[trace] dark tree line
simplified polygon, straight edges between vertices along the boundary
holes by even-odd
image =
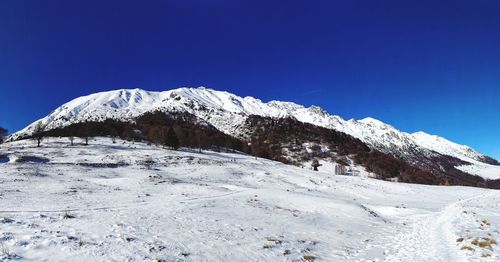
[[[344,165],[342,156],[348,156],[357,164],[363,166],[369,171],[374,173],[383,180],[396,177],[402,182],[425,184],[448,184],[500,188],[500,182],[487,181],[477,176],[472,176],[453,167],[465,163],[461,160],[451,157],[445,156],[429,159],[424,157],[415,165],[411,165],[403,159],[368,148],[362,141],[344,133],[310,124],[300,122],[292,118],[274,119],[257,116],[251,116],[245,124],[251,134],[251,141],[248,151],[253,155],[288,163],[293,161],[283,155],[283,149],[303,155],[300,161],[310,161],[317,158],[324,159],[330,159]],[[316,144],[310,148],[313,152],[306,152],[302,147],[303,143]],[[319,149],[319,144],[328,145],[329,152],[325,152]]]
[[[243,142],[239,140],[221,132],[207,123],[202,123],[194,116],[186,113],[170,114],[166,114],[162,112],[147,113],[135,119],[133,123],[113,120],[106,120],[102,122],[89,122],[77,123],[61,128],[45,131],[38,132],[30,137],[34,139],[42,138],[47,136],[64,137],[69,137],[72,144],[73,137],[78,137],[84,140],[87,145],[90,137],[99,136],[110,136],[113,140],[118,137],[125,140],[134,141],[141,141],[145,140],[158,145],[163,145],[172,149],[176,149],[182,146],[194,148],[219,150],[226,149],[241,151]]]
[[[71,143],[73,137],[81,137],[87,145],[89,138],[95,136],[110,136],[113,140],[117,137],[131,141],[145,141],[175,149],[179,147],[187,147],[203,149],[221,150],[225,149],[241,151],[256,156],[274,160],[289,164],[298,164],[315,159],[330,159],[344,165],[348,165],[345,161],[347,156],[357,164],[362,166],[382,179],[387,179],[396,177],[402,182],[426,184],[446,184],[479,186],[500,188],[500,182],[488,181],[476,176],[471,176],[453,167],[464,162],[458,159],[447,157],[428,159],[423,157],[418,165],[410,165],[406,161],[370,148],[360,140],[341,132],[305,123],[289,118],[276,119],[257,116],[251,116],[247,119],[242,128],[248,131],[248,139],[241,140],[223,133],[214,127],[193,115],[186,113],[177,113],[151,112],[143,115],[130,122],[111,120],[100,122],[89,122],[73,124],[63,128],[37,132],[31,137],[40,141],[45,136],[51,136],[70,137]],[[288,151],[300,156],[300,159],[291,159],[284,151]],[[312,144],[309,151],[304,150],[303,143]],[[328,150],[322,150],[319,145],[326,145]]]
[[[178,143],[172,137],[175,135],[179,141],[178,146],[203,149],[212,149],[219,150],[223,148],[241,151],[243,142],[219,131],[218,129],[190,114],[184,113],[178,113],[166,114],[163,112],[151,112],[143,115],[136,119],[136,127],[143,134],[143,138],[157,144],[163,144],[169,147]],[[168,136],[169,144],[166,144]]]

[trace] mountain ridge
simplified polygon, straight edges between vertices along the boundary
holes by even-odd
[[[252,115],[275,118],[291,117],[299,121],[339,131],[359,139],[370,147],[398,157],[410,159],[419,155],[430,156],[445,155],[457,158],[469,163],[499,164],[493,159],[467,146],[458,144],[441,137],[423,132],[408,133],[400,131],[391,125],[370,117],[359,120],[353,119],[346,120],[339,116],[330,114],[325,110],[318,106],[313,105],[308,107],[292,102],[272,100],[268,102],[249,96],[243,97],[224,91],[219,91],[204,87],[193,88],[184,87],[165,91],[147,91],[139,88],[131,89],[121,89],[96,93],[76,98],[57,108],[48,115],[12,135],[13,140],[31,135],[36,123],[40,122],[44,128],[49,130],[87,121],[102,121],[109,119],[130,121],[144,113],[157,111],[166,112],[185,112],[195,115],[209,123],[222,132],[232,136],[245,139],[244,134],[239,129],[248,117]]]

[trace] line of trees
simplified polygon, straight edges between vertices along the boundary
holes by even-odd
[[[401,182],[425,184],[443,184],[476,186],[494,188],[500,188],[500,180],[496,181],[484,180],[483,178],[465,173],[455,168],[455,166],[466,164],[462,161],[449,156],[444,156],[429,158],[422,156],[417,163],[409,163],[403,159],[369,148],[362,141],[344,133],[306,123],[290,118],[274,119],[257,116],[250,116],[245,123],[245,127],[251,135],[250,152],[254,155],[286,163],[299,164],[315,159],[330,159],[342,165],[342,155],[354,160],[355,164],[363,166],[367,170],[376,174],[382,179],[398,177]],[[306,143],[314,145],[307,150],[302,146]],[[324,150],[319,147],[320,144],[328,146],[328,150]],[[296,159],[289,156],[296,156]]]
[[[46,129],[42,122],[37,122],[33,127],[33,131],[29,137],[24,137],[24,139],[31,139],[37,142],[37,147],[40,147],[42,142],[45,137],[51,137],[49,136],[58,137],[68,137],[71,145],[74,146],[74,138],[78,137],[84,140],[87,146],[91,135],[90,127],[86,123],[74,124],[64,128],[59,129],[47,130]]]
[[[114,120],[109,119],[101,122],[89,122],[77,123],[61,128],[49,130],[44,130],[41,124],[35,124],[36,130],[30,137],[24,137],[25,139],[30,138],[38,142],[43,140],[43,137],[68,137],[72,146],[75,137],[83,139],[87,145],[90,138],[96,136],[109,136],[114,144],[118,137],[125,140],[132,141],[146,141],[172,149],[177,149],[181,146],[202,149],[208,149],[219,150],[223,148],[240,151],[243,149],[242,142],[238,139],[223,133],[207,123],[200,123],[196,117],[188,113],[166,114],[163,112],[151,112],[143,115],[135,119],[133,123]]]

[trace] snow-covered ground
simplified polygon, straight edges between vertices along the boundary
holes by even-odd
[[[500,259],[500,250],[494,241],[500,240],[500,191],[466,187],[440,187],[386,182],[365,177],[335,176],[328,166],[322,166],[318,172],[239,154],[208,152],[172,151],[144,144],[119,141],[114,145],[109,138],[96,138],[87,146],[80,145],[70,146],[67,139],[51,138],[36,149],[34,141],[19,141],[0,146],[0,260],[21,259],[36,261],[321,261],[494,261]]]
[[[486,179],[497,180],[495,179],[500,179],[500,166],[490,165],[483,163],[482,163],[478,161],[470,160],[471,165],[465,165],[457,166],[456,168],[464,172],[480,176]]]

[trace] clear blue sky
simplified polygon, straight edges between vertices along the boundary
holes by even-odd
[[[277,1],[193,0],[105,1],[1,0],[0,7],[0,125],[14,131],[47,114],[61,104],[75,97],[105,90],[139,87],[149,90],[162,90],[185,86],[206,86],[244,96],[249,95],[266,100],[288,100],[307,105],[315,104],[345,118],[374,117],[409,132],[421,130],[446,137],[454,141],[469,145],[500,159],[500,0],[407,0]]]

